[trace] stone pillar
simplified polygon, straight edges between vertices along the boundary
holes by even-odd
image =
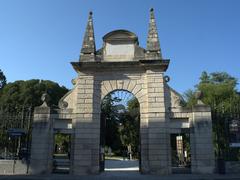
[[[197,104],[197,105],[193,107],[192,117],[192,121],[193,131],[191,134],[190,140],[191,148],[191,161],[192,173],[213,173],[215,165],[214,152],[213,146],[212,129],[211,108],[203,104]]]
[[[164,92],[164,85],[163,72],[154,72],[148,70],[146,76],[147,83],[148,99],[148,134],[149,138],[148,142],[149,164],[150,173],[155,174],[159,174],[163,175],[165,174],[169,174],[169,158],[168,154],[170,145],[169,146],[170,140],[168,134],[167,125],[167,121],[165,113]]]
[[[140,108],[140,135],[140,149],[141,155],[139,161],[140,159],[140,172],[144,174],[148,174],[150,170],[149,167],[149,158],[148,145],[149,141],[148,130],[148,104],[147,88],[148,87],[147,78],[145,75],[142,80],[142,95],[139,97],[137,97],[139,102]]]
[[[76,117],[74,121],[75,134],[73,156],[74,154],[72,173],[78,175],[91,174],[95,174],[99,173],[99,154],[100,148],[99,150],[100,142],[100,108],[101,102],[99,81],[95,79],[93,75],[85,75],[83,72],[79,77],[77,81],[78,85],[77,100]]]
[[[51,115],[51,109],[44,103],[43,105],[35,108],[34,111],[33,127],[32,132],[31,154],[30,165],[30,174],[45,174],[50,173],[52,172],[53,150],[53,127]]]

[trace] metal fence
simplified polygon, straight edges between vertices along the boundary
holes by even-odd
[[[240,103],[230,103],[232,104],[218,106],[216,107],[212,107],[212,111],[213,131],[214,136],[215,154],[217,162],[217,168],[219,173],[225,173],[225,162],[230,161],[239,161],[240,163]]]
[[[20,106],[16,107],[0,107],[0,159],[23,159],[23,158],[27,160],[29,159],[30,151],[30,147],[31,131],[33,115],[33,108],[29,106],[28,107],[24,106],[18,107]]]
[[[16,107],[0,107],[0,159],[24,159],[28,160],[30,156],[31,136],[33,116],[33,107],[28,106]],[[212,107],[212,112],[213,130],[215,151],[215,155],[217,162],[217,167],[219,172],[223,172],[225,167],[224,166],[224,162],[229,161],[240,161],[240,103],[236,104],[232,104],[227,106],[221,105],[223,106]]]

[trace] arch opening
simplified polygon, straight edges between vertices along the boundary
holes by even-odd
[[[101,118],[100,141],[100,171],[139,171],[141,159],[140,152],[140,105],[137,99],[130,91],[122,90],[115,90],[109,93],[102,99],[101,106]]]

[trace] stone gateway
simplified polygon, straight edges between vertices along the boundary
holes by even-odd
[[[143,48],[139,46],[138,38],[134,33],[127,30],[117,30],[107,33],[103,38],[103,47],[96,51],[92,14],[90,11],[79,60],[71,63],[78,75],[73,81],[74,87],[59,101],[59,109],[48,107],[46,97],[42,106],[35,108],[32,136],[30,171],[33,174],[52,173],[57,163],[64,164],[69,167],[69,173],[78,175],[87,174],[96,174],[100,172],[100,165],[102,149],[100,141],[100,129],[101,101],[108,94],[116,90],[124,90],[132,93],[137,99],[140,105],[140,172],[142,173],[163,175],[180,172],[181,167],[187,167],[190,173],[213,173],[214,169],[215,163],[212,139],[212,131],[211,112],[210,108],[202,103],[199,98],[197,105],[191,108],[187,108],[183,106],[183,99],[180,94],[175,91],[168,85],[169,77],[164,75],[168,67],[170,60],[163,58],[160,46],[156,24],[153,9],[151,9],[147,42],[147,47]],[[68,134],[70,138],[71,146],[68,156],[69,160],[60,163],[57,159],[53,157],[54,148],[54,133]]]

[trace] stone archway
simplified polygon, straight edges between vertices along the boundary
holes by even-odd
[[[139,46],[138,37],[132,32],[125,30],[117,30],[109,33],[103,37],[103,47],[96,51],[95,44],[93,26],[92,13],[90,13],[79,61],[71,63],[78,75],[73,81],[74,87],[71,91],[64,96],[59,103],[60,109],[53,111],[44,102],[42,106],[35,108],[31,161],[31,167],[32,173],[36,173],[50,172],[52,162],[49,157],[50,157],[52,147],[51,143],[52,139],[45,135],[48,134],[52,137],[53,127],[55,120],[71,119],[72,143],[70,170],[70,174],[94,174],[99,173],[100,143],[100,124],[101,102],[102,98],[111,91],[118,89],[124,89],[134,94],[137,98],[140,104],[141,151],[141,173],[164,174],[172,174],[170,135],[187,131],[190,135],[192,173],[213,173],[214,167],[214,159],[212,137],[211,109],[199,100],[197,105],[190,109],[183,107],[181,103],[183,99],[180,94],[167,85],[169,78],[165,78],[164,74],[168,67],[170,60],[162,58],[161,52],[153,9],[151,9],[147,47],[146,49]]]
[[[142,88],[143,84],[141,80],[139,80],[140,77],[137,78],[139,79],[116,80],[104,80],[101,84],[101,90],[102,94],[101,95],[101,99],[102,99],[108,94],[114,91],[118,90],[122,90],[127,91],[133,95],[134,96],[135,96],[138,101],[140,109],[139,108],[140,118],[139,134],[140,136],[140,149],[139,166],[139,170],[140,172],[144,172],[144,168],[145,169],[149,167],[146,167],[146,163],[142,165],[142,156],[147,153],[144,151],[147,149],[146,144],[147,143],[142,143],[147,140],[143,137],[147,135],[143,133],[145,133],[144,128],[146,128],[146,117],[144,109],[147,109],[146,104],[143,103],[146,102],[147,94],[147,93],[146,89]]]
[[[131,62],[127,61],[123,62],[91,62],[73,63],[74,68],[79,72],[79,76],[76,80],[76,89],[72,92],[77,98],[76,106],[70,106],[67,108],[72,108],[78,115],[75,120],[73,127],[75,130],[75,144],[82,144],[83,141],[94,142],[91,146],[89,158],[94,156],[95,158],[85,161],[78,161],[81,159],[77,158],[73,170],[73,172],[75,167],[77,171],[84,168],[81,163],[87,163],[90,170],[84,170],[87,171],[99,172],[99,168],[98,164],[99,158],[99,143],[100,109],[101,99],[110,92],[117,89],[125,89],[134,94],[137,98],[140,104],[140,114],[141,118],[140,122],[141,134],[141,171],[144,173],[154,172],[156,173],[167,174],[171,171],[169,158],[170,154],[169,145],[170,138],[167,134],[167,124],[169,120],[166,116],[165,99],[165,91],[164,72],[168,65],[169,60],[151,61],[147,60],[145,61],[135,61]],[[74,156],[82,157],[86,158],[88,155],[80,153],[85,153],[85,149],[81,147],[82,149],[76,148]],[[63,99],[70,102],[74,98],[69,95]],[[88,140],[80,139],[87,136]],[[88,128],[90,132],[86,132]]]

